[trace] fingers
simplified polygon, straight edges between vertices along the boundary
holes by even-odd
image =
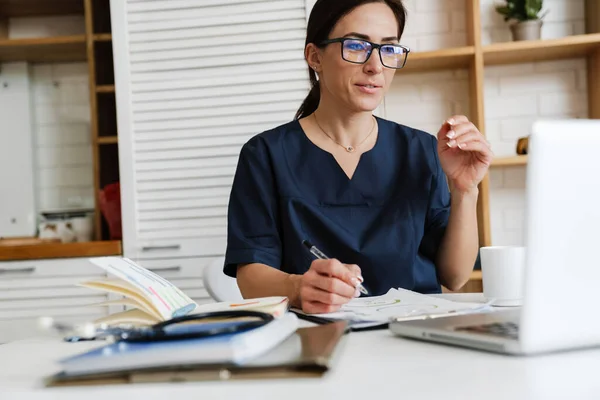
[[[313,287],[317,288],[326,292],[333,293],[337,294],[346,298],[349,300],[354,297],[356,287],[351,285],[346,282],[334,277],[328,277],[318,274],[311,277],[309,274],[308,279],[308,284]]]
[[[489,149],[490,147],[487,142],[479,132],[469,132],[464,134],[463,134],[457,138],[451,140],[447,143],[448,147],[453,148],[458,148],[462,150],[465,150],[475,142],[479,142],[485,147]]]
[[[467,122],[469,122],[469,120],[466,116],[462,115],[455,115],[453,116],[452,116],[446,120],[446,123],[450,125],[455,125]]]
[[[346,297],[334,292],[330,292],[311,286],[307,286],[302,289],[301,294],[301,298],[305,299],[308,301],[321,303],[327,305],[342,305],[348,303],[352,297]]]
[[[438,133],[438,140],[439,142],[450,140],[447,136],[449,133],[453,131],[455,127],[459,126],[466,123],[470,123],[467,117],[463,115],[455,115],[445,120],[442,127]]]
[[[491,148],[489,144],[483,137],[480,133],[471,132],[463,135],[458,139],[448,142],[448,146],[452,148],[457,148],[463,151],[476,152],[481,154],[480,159],[483,162],[489,165],[492,161],[493,154]]]
[[[303,311],[313,313],[327,313],[337,311],[342,305],[347,303],[352,299],[359,296],[360,292],[356,288],[362,280],[360,269],[357,265],[347,265],[340,263],[338,260],[333,259],[329,260],[314,260],[309,270],[304,274],[303,281],[300,291],[300,295]]]
[[[469,122],[465,122],[455,125],[453,125],[451,129],[446,133],[446,138],[451,140],[460,138],[461,136],[471,132],[480,133],[476,127],[473,123]]]
[[[361,283],[365,282],[364,281],[363,277],[362,279],[362,274],[361,270],[359,266],[355,264],[344,264],[350,271],[358,280]]]
[[[334,277],[339,279],[354,287],[358,286],[363,277],[357,278],[361,275],[355,273],[358,267],[353,265],[352,269],[335,259],[330,259],[328,260],[316,260],[311,264],[311,268],[321,275]]]

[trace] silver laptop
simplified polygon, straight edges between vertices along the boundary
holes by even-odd
[[[525,355],[596,346],[600,346],[600,298],[597,291],[600,286],[600,120],[562,120],[558,121],[539,121],[533,125],[528,148],[529,158],[527,167],[525,232],[526,266],[522,307],[505,311],[390,323],[390,331],[400,336],[502,353]]]

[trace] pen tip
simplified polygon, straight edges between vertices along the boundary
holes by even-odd
[[[305,244],[303,245],[310,249],[310,248],[314,247],[313,246],[311,242],[307,240],[303,240],[303,242],[301,243]]]

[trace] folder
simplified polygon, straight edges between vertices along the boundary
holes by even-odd
[[[110,372],[98,372],[90,371],[84,374],[69,374],[66,370],[47,377],[44,382],[46,387],[102,385],[117,385],[141,383],[204,381],[222,381],[260,379],[299,378],[320,378],[333,367],[343,347],[349,326],[345,320],[325,325],[299,329],[268,353],[244,363],[204,363],[181,365],[165,365],[158,367],[142,367]]]

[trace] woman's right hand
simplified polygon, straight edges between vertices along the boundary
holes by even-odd
[[[327,313],[334,312],[340,309],[342,305],[361,294],[357,288],[358,284],[363,282],[360,268],[356,265],[343,264],[335,259],[322,260],[320,259],[312,262],[310,268],[306,273],[302,275],[300,287],[300,297],[302,310],[307,313]]]

